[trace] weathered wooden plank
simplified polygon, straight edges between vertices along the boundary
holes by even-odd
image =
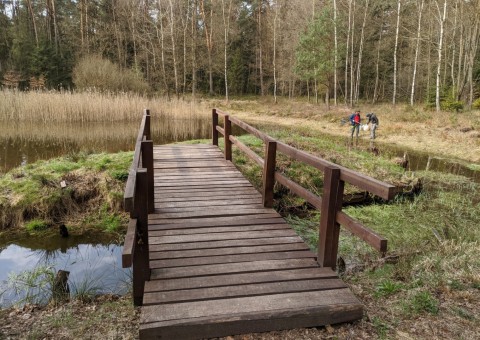
[[[187,161],[183,162],[179,162],[161,163],[154,162],[154,168],[157,169],[182,168],[230,168],[234,167],[229,163],[225,163],[225,161],[206,161],[200,162]]]
[[[212,205],[216,207],[224,205],[230,205],[233,203],[236,205],[252,205],[256,206],[262,203],[257,197],[249,198],[239,198],[235,194],[235,200],[231,199],[227,200],[227,199],[214,200],[210,199],[201,201],[197,200],[191,201],[183,201],[177,202],[173,201],[155,202],[155,207],[159,209],[171,208],[194,207],[211,207]]]
[[[282,230],[274,230],[258,231],[250,232],[252,231],[240,232],[214,233],[208,234],[183,235],[169,236],[153,237],[149,237],[150,243],[151,244],[183,243],[194,242],[213,241],[226,240],[236,240],[245,239],[284,237],[294,236],[297,234],[291,229],[286,229]]]
[[[172,180],[162,181],[157,180],[155,183],[155,187],[159,187],[168,188],[172,187],[176,189],[180,189],[183,187],[195,188],[199,186],[203,186],[202,187],[211,185],[220,186],[224,186],[231,187],[236,184],[244,184],[248,186],[252,185],[245,179],[211,179],[209,180],[205,179],[197,181],[188,180],[184,180],[176,181]]]
[[[245,285],[241,285],[194,289],[145,293],[143,303],[143,305],[149,305],[170,303],[198,301],[202,300],[213,299],[237,297],[258,296],[273,294],[302,292],[305,291],[314,291],[329,290],[347,288],[346,284],[341,279],[326,279],[322,280],[304,280],[260,283]]]
[[[279,223],[275,224],[259,224],[244,226],[228,226],[216,227],[198,228],[194,228],[180,229],[180,228],[152,230],[150,227],[149,232],[149,236],[152,237],[166,236],[181,235],[190,235],[203,234],[214,233],[235,232],[256,231],[265,230],[269,230],[290,229],[289,225],[285,223]]]
[[[287,269],[296,269],[317,267],[318,265],[316,261],[312,259],[286,259],[282,260],[271,260],[251,262],[247,265],[243,263],[215,264],[189,267],[171,268],[160,268],[152,269],[151,274],[151,279],[163,279],[214,275],[232,273],[252,272],[261,271],[269,271]]]
[[[159,219],[149,218],[149,230],[169,229],[176,228],[214,227],[217,226],[238,226],[247,225],[262,224],[285,223],[281,216],[276,213],[269,213],[271,214],[251,215],[247,215],[228,217],[198,218],[194,220],[190,219]]]
[[[155,197],[155,203],[159,203],[159,204],[171,202],[184,202],[189,203],[187,202],[204,201],[208,201],[215,205],[217,201],[218,202],[225,201],[230,201],[232,198],[231,193],[230,195],[224,194],[220,195],[216,195],[207,199],[203,194],[191,196],[186,195],[178,197]],[[254,192],[239,194],[236,191],[235,198],[244,199],[251,199],[260,200],[258,192],[254,193]]]
[[[274,252],[250,254],[240,254],[224,256],[225,255],[215,256],[207,256],[191,258],[170,259],[154,260],[150,260],[150,269],[158,268],[183,267],[215,264],[235,263],[259,261],[307,258],[315,258],[315,254],[308,250],[304,250],[302,251],[294,251]],[[251,265],[249,263],[245,265]]]
[[[216,192],[229,192],[231,193],[235,191],[245,189],[245,191],[250,191],[251,193],[253,189],[250,184],[231,184],[227,186],[220,184],[216,184],[212,185],[198,185],[194,187],[170,188],[164,188],[154,185],[155,193],[161,194],[178,193],[188,193],[189,191],[194,192],[208,192],[212,193],[208,196],[215,196]]]
[[[189,250],[173,251],[151,252],[150,257],[151,260],[164,259],[183,258],[206,256],[227,255],[246,254],[273,252],[283,251],[304,250],[309,250],[307,245],[301,242],[297,243],[259,246],[240,247],[218,248],[211,249]]]
[[[346,303],[304,308],[298,308],[261,312],[240,313],[232,315],[198,318],[180,321],[156,322],[149,324],[141,324],[139,329],[141,339],[191,339],[220,337],[239,334],[264,332],[288,329],[312,327],[354,321],[362,318],[363,314],[363,310],[361,304]]]
[[[160,175],[166,173],[174,173],[178,174],[187,173],[208,173],[217,171],[218,174],[218,168],[214,167],[209,167],[211,168],[205,167],[206,168],[201,167],[203,168],[172,168],[160,169],[156,169],[155,172],[156,175]],[[238,171],[232,164],[231,166],[227,167],[229,166],[222,167],[222,174],[224,170],[225,171],[235,172],[238,173]]]
[[[186,303],[176,303],[152,306],[143,306],[140,318],[141,324],[174,320],[183,320],[195,318],[219,316],[225,316],[238,313],[244,315],[253,312],[259,312],[274,311],[290,309],[305,309],[309,307],[313,307],[326,306],[340,304],[348,304],[359,305],[358,301],[348,289],[337,289],[333,290],[328,290],[308,292],[277,294],[261,296],[224,299],[201,301],[197,301]]]
[[[177,192],[169,190],[170,191],[159,189],[155,190],[156,196],[154,196],[160,198],[181,197],[206,197],[206,192],[211,194],[207,196],[214,198],[218,196],[224,196],[229,195],[232,199],[232,188],[228,189],[224,187],[220,188],[211,188],[210,192],[207,188],[201,188],[191,189],[190,193],[187,191],[177,191]],[[243,187],[235,187],[235,194],[241,195],[248,194],[252,194],[261,197],[258,191],[251,187],[241,186]]]
[[[169,207],[158,207],[155,211],[156,214],[184,213],[188,212],[194,214],[197,212],[204,212],[207,206],[202,206],[198,207],[191,205],[193,206]],[[264,207],[257,202],[255,203],[238,203],[235,201],[231,201],[230,205],[224,205],[212,206],[216,209],[261,209]],[[210,210],[212,207],[210,205]]]
[[[188,180],[201,181],[205,179],[213,179],[217,180],[225,177],[231,179],[245,179],[240,173],[233,172],[227,173],[222,173],[220,178],[218,173],[209,173],[199,173],[195,175],[175,174],[169,174],[157,176],[154,176],[155,180],[159,181],[176,180],[178,181],[183,180]]]
[[[318,267],[311,267],[313,268],[294,269],[248,273],[237,273],[223,274],[212,276],[207,276],[191,277],[187,279],[182,278],[162,280],[153,280],[145,282],[145,291],[151,292],[190,289],[243,285],[268,282],[276,282],[300,280],[314,279],[320,281],[326,279],[338,278],[337,274],[330,268],[326,267],[322,268]]]
[[[150,215],[153,218],[192,218],[203,217],[226,216],[233,216],[251,214],[267,214],[271,212],[271,210],[264,208],[251,208],[233,207],[230,210],[221,212],[213,211],[209,211],[205,209],[202,211],[197,211],[190,213],[168,213],[158,214],[154,213]]]
[[[221,248],[228,247],[245,246],[268,245],[281,244],[299,242],[303,242],[300,237],[296,236],[292,237],[274,237],[255,239],[226,240],[217,241],[201,242],[182,243],[160,244],[150,244],[149,247],[150,251],[158,251],[181,250],[204,249]]]

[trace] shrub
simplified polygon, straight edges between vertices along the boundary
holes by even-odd
[[[142,93],[148,91],[149,87],[141,75],[133,70],[129,69],[123,69],[110,61],[99,56],[93,55],[82,58],[75,66],[73,72],[73,81],[76,87],[81,90],[88,90],[92,89],[106,91],[121,92],[121,91]]]
[[[472,107],[475,109],[480,109],[480,98],[478,98],[473,102]]]
[[[463,110],[463,104],[461,101],[457,101],[452,99],[445,99],[445,100],[441,102],[441,108],[446,111],[450,111],[457,112]]]

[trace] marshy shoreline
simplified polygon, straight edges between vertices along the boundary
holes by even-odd
[[[429,169],[413,170],[405,169],[396,164],[391,153],[372,154],[367,143],[352,146],[348,138],[348,126],[341,126],[340,121],[350,110],[339,107],[325,113],[319,106],[303,102],[274,105],[267,100],[240,100],[224,103],[220,100],[208,99],[192,112],[190,103],[182,108],[185,120],[191,115],[209,117],[211,108],[218,107],[246,121],[264,126],[266,134],[323,158],[384,181],[397,184],[421,181],[422,189],[410,196],[399,196],[391,202],[372,201],[368,204],[346,207],[349,214],[389,240],[389,250],[385,259],[346,231],[341,230],[339,254],[348,266],[341,276],[365,306],[365,317],[356,323],[337,326],[249,335],[250,339],[285,338],[392,338],[406,336],[417,338],[479,338],[480,274],[480,230],[472,226],[480,226],[480,184],[464,176]],[[31,237],[39,237],[55,230],[55,225],[63,221],[74,234],[94,230],[123,235],[126,217],[122,210],[123,187],[131,160],[132,152],[93,154],[80,151],[47,161],[40,161],[15,168],[0,177],[2,224],[0,238],[7,240],[20,231]],[[401,148],[409,144],[414,151],[427,148],[429,153],[459,159],[478,171],[480,111],[436,114],[417,108],[364,105],[362,112],[375,111],[380,118],[379,145],[394,143]],[[138,311],[133,307],[129,296],[110,298],[106,295],[87,303],[74,300],[62,306],[34,307],[34,311],[14,307],[0,312],[0,320],[7,325],[5,337],[43,337],[73,338],[95,327],[97,321],[124,327],[125,338],[137,337]],[[277,187],[276,207],[313,250],[318,240],[318,214],[301,200]],[[277,164],[281,171],[315,193],[321,193],[322,179],[318,173],[280,156]],[[254,185],[260,186],[260,169],[234,148],[233,162]],[[264,148],[259,140],[248,134],[237,138],[261,155]],[[115,329],[101,326],[97,331],[103,336],[115,336]],[[143,107],[140,99],[136,112],[131,119],[137,120]],[[68,183],[68,190],[61,189],[59,184],[63,179]],[[24,324],[24,335],[14,330]],[[341,138],[321,138],[327,133]],[[25,226],[36,219],[36,223],[26,230]],[[425,126],[430,126],[429,134],[423,132]],[[113,314],[120,321],[109,319]],[[393,117],[402,116],[400,123]],[[158,108],[150,107],[154,115]],[[77,312],[83,316],[74,320]]]

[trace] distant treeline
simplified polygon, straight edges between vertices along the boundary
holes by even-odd
[[[54,88],[93,87],[102,89],[153,92],[174,95],[199,93],[222,96],[237,95],[310,96],[325,95],[328,102],[344,102],[353,106],[357,101],[426,103],[432,107],[459,110],[465,105],[471,106],[480,95],[480,0],[150,0],[0,0],[0,78],[4,86],[24,88]]]

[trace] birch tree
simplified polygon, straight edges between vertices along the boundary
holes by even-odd
[[[397,54],[398,46],[399,34],[400,20],[401,0],[398,0],[397,9],[397,15],[396,32],[395,37],[394,58],[394,65],[393,94],[392,104],[394,105],[396,104],[397,86]]]
[[[440,32],[439,32],[438,55],[438,59],[436,77],[436,98],[435,102],[436,106],[436,110],[438,113],[441,109],[440,100],[440,83],[442,56],[443,45],[444,27],[446,17],[447,9],[447,0],[444,0],[443,13],[442,16],[441,10],[438,3],[438,0],[435,0],[436,7],[437,7]]]
[[[417,0],[417,4],[418,20],[416,40],[415,55],[413,65],[413,70],[411,90],[410,105],[412,106],[414,105],[415,93],[415,88],[417,72],[417,66],[420,47],[421,30],[422,16],[424,4],[424,0],[421,0],[419,5],[418,0]]]

